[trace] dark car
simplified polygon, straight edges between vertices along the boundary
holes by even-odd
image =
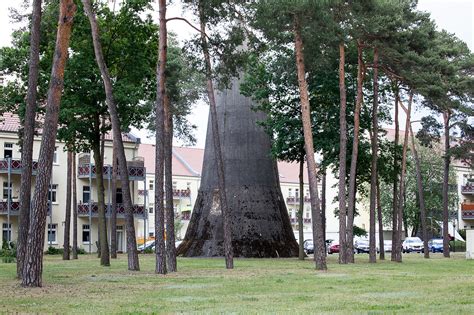
[[[328,250],[328,254],[339,253],[340,247],[340,245],[336,243],[333,242],[329,247]]]
[[[314,252],[314,244],[312,240],[305,240],[303,244],[303,247],[306,254],[313,254]]]
[[[432,239],[428,241],[428,247],[430,252],[434,253],[438,252],[442,253],[443,251],[443,239],[439,238],[435,238],[437,239]]]

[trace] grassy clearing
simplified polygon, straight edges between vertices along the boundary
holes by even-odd
[[[404,256],[404,263],[398,264],[387,261],[369,265],[367,255],[357,255],[356,265],[338,265],[336,254],[329,257],[329,271],[325,273],[315,272],[311,260],[299,261],[295,259],[236,259],[235,270],[225,271],[223,259],[197,259],[181,258],[178,263],[179,273],[159,277],[154,274],[154,255],[141,255],[141,272],[126,272],[126,256],[121,256],[108,268],[99,267],[97,257],[81,255],[78,261],[62,261],[60,257],[47,256],[44,265],[44,287],[36,289],[22,289],[15,278],[15,264],[0,264],[0,313],[169,313],[173,312],[224,313],[346,313],[350,312],[365,313],[397,312],[402,313],[474,313],[474,261],[466,261],[463,254],[457,252],[452,259],[445,259],[438,253],[431,260],[424,260],[420,254],[408,254]]]

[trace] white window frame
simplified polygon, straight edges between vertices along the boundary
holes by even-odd
[[[49,224],[48,222],[47,229],[47,243],[50,244],[58,244],[57,239],[57,234],[58,230],[57,227],[57,223]],[[54,239],[50,240],[50,233],[51,231],[51,235],[54,236]]]
[[[13,190],[12,191],[13,184],[14,183],[10,182],[10,186],[8,189],[8,182],[6,181],[4,181],[3,184],[2,196],[3,200],[8,200],[8,190],[10,190],[10,198],[12,198],[12,194]]]
[[[15,143],[5,142],[4,145],[4,158],[7,159],[7,157],[5,153],[7,151],[11,151],[11,155],[10,153],[11,158],[13,158],[14,144]]]
[[[8,229],[8,223],[3,223],[2,226],[2,241],[8,241],[8,234],[10,234],[10,242],[12,239],[12,224],[10,223]],[[7,237],[6,239],[4,238],[3,238],[5,234]]]
[[[58,184],[51,184],[50,186],[51,194],[50,193],[49,189],[48,192],[48,200],[50,196],[51,196],[51,203],[54,204],[58,204],[57,198],[58,194]]]
[[[82,243],[85,244],[91,244],[91,229],[89,224],[83,224],[82,227]],[[84,241],[84,233],[86,230],[89,234],[89,241]]]

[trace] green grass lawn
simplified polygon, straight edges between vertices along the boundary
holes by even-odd
[[[178,262],[179,272],[163,276],[154,275],[154,255],[140,255],[141,272],[126,272],[126,255],[112,262],[112,267],[100,267],[96,257],[82,255],[75,261],[62,261],[59,256],[45,256],[43,288],[23,289],[15,278],[15,264],[0,264],[0,313],[168,313],[183,312],[212,313],[355,313],[442,313],[447,314],[474,313],[474,261],[466,261],[463,254],[457,252],[452,259],[444,259],[441,254],[432,255],[432,259],[424,260],[420,254],[405,254],[402,265],[388,261],[369,264],[367,255],[356,255],[356,265],[337,265],[337,254],[329,257],[328,272],[315,272],[312,260],[299,261],[295,259],[236,259],[234,270],[225,271],[223,259],[200,259],[180,258]]]

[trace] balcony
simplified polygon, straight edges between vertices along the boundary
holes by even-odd
[[[287,204],[299,204],[300,200],[300,198],[298,197],[294,197],[290,196],[289,198],[288,196],[286,200]],[[311,202],[311,198],[309,196],[305,196],[304,199],[304,203],[309,203]]]
[[[461,193],[463,194],[470,195],[470,194],[474,195],[474,184],[470,183],[461,186]]]
[[[11,174],[21,174],[22,168],[22,166],[21,159],[11,159]],[[5,159],[0,159],[0,173],[2,173],[7,174],[9,169],[8,160],[8,159],[3,158]],[[38,163],[37,161],[33,161],[33,170],[32,175],[36,175],[37,171]]]
[[[18,216],[19,214],[20,205],[19,201],[12,201],[10,207],[10,215],[13,216]],[[1,201],[0,204],[0,215],[7,215],[8,213],[8,202],[6,201]]]
[[[183,211],[181,214],[181,219],[185,221],[189,221],[191,217],[191,212],[189,211]]]
[[[173,199],[179,199],[186,198],[190,198],[191,194],[190,190],[189,189],[183,190],[174,189],[173,192]],[[150,191],[140,190],[138,190],[138,195],[140,196],[144,196],[146,193],[146,196],[150,196],[153,195],[154,197],[154,191],[150,193]]]
[[[89,203],[83,203],[78,205],[78,217],[89,217]],[[135,218],[142,218],[143,220],[144,214],[144,205],[133,205],[133,210]],[[125,209],[123,204],[117,204],[116,210],[117,218],[125,218]],[[92,217],[98,217],[98,204],[94,201],[91,206]],[[105,204],[106,217],[110,217],[109,209],[108,204]]]
[[[136,181],[145,180],[145,167],[142,165],[131,165],[133,161],[128,161],[128,172],[129,180]],[[86,179],[90,176],[92,178],[96,178],[96,172],[97,170],[95,165],[87,163],[88,164],[78,164],[78,178],[82,179]],[[112,178],[112,167],[109,165],[104,165],[103,168],[103,173],[104,179]],[[120,171],[117,174],[117,179],[120,179]]]
[[[462,219],[474,219],[474,202],[463,202],[465,203],[461,203],[461,215]]]
[[[303,218],[303,223],[306,224],[310,224],[311,222],[311,218]],[[291,225],[292,224],[297,224],[298,222],[298,218],[290,218]]]

